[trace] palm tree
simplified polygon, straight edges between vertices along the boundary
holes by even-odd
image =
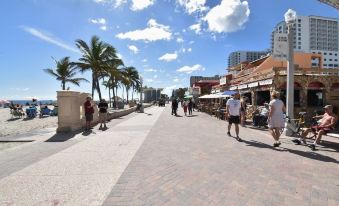
[[[56,66],[55,72],[54,70],[49,68],[47,69],[43,69],[44,71],[52,76],[56,77],[56,80],[61,81],[61,84],[62,90],[65,90],[66,82],[68,82],[76,85],[79,86],[81,81],[83,81],[90,82],[84,78],[74,78],[77,72],[76,68],[70,63],[69,58],[70,57],[64,57],[59,61],[55,60]]]
[[[136,86],[137,87],[139,83],[140,85],[139,75],[138,71],[134,68],[136,67],[129,66],[131,67],[126,67],[124,70],[124,77],[123,82],[126,88],[127,96],[127,103],[129,98],[129,96],[128,96],[130,88],[132,87],[132,97],[134,91]],[[132,98],[133,100],[133,97]]]
[[[88,71],[86,70],[91,70],[92,74],[92,99],[94,96],[95,89],[98,93],[99,98],[101,101],[101,92],[100,87],[99,80],[103,75],[105,73],[104,68],[107,68],[107,64],[111,61],[114,55],[117,59],[116,54],[116,49],[112,46],[106,43],[101,41],[97,36],[93,36],[89,45],[84,41],[80,39],[76,41],[76,45],[80,50],[82,56],[78,62],[73,63],[83,72]]]

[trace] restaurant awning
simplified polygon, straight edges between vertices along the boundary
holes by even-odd
[[[259,80],[259,85],[271,85],[273,83],[273,79],[268,79],[260,81]]]
[[[248,85],[246,84],[241,84],[243,85],[238,85],[238,89],[244,89],[248,87]]]
[[[249,83],[248,86],[250,88],[257,87],[259,84],[259,82],[251,82],[253,83]]]
[[[232,86],[231,85],[230,90],[235,90],[239,87],[237,86]]]

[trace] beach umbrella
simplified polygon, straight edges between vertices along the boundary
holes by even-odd
[[[10,102],[6,100],[0,100],[0,104],[9,104]]]

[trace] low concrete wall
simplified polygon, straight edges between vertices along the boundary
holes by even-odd
[[[136,106],[133,107],[119,111],[111,112],[108,113],[108,120],[114,119],[115,118],[119,118],[119,117],[127,115],[131,113],[135,112],[136,108]],[[152,104],[144,104],[144,108],[146,108],[152,106]],[[98,123],[97,121],[96,123]]]

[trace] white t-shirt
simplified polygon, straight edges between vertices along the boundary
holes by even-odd
[[[227,101],[226,105],[230,106],[229,107],[229,115],[234,116],[240,116],[240,112],[241,104],[240,100],[236,100],[236,99],[231,98]]]

